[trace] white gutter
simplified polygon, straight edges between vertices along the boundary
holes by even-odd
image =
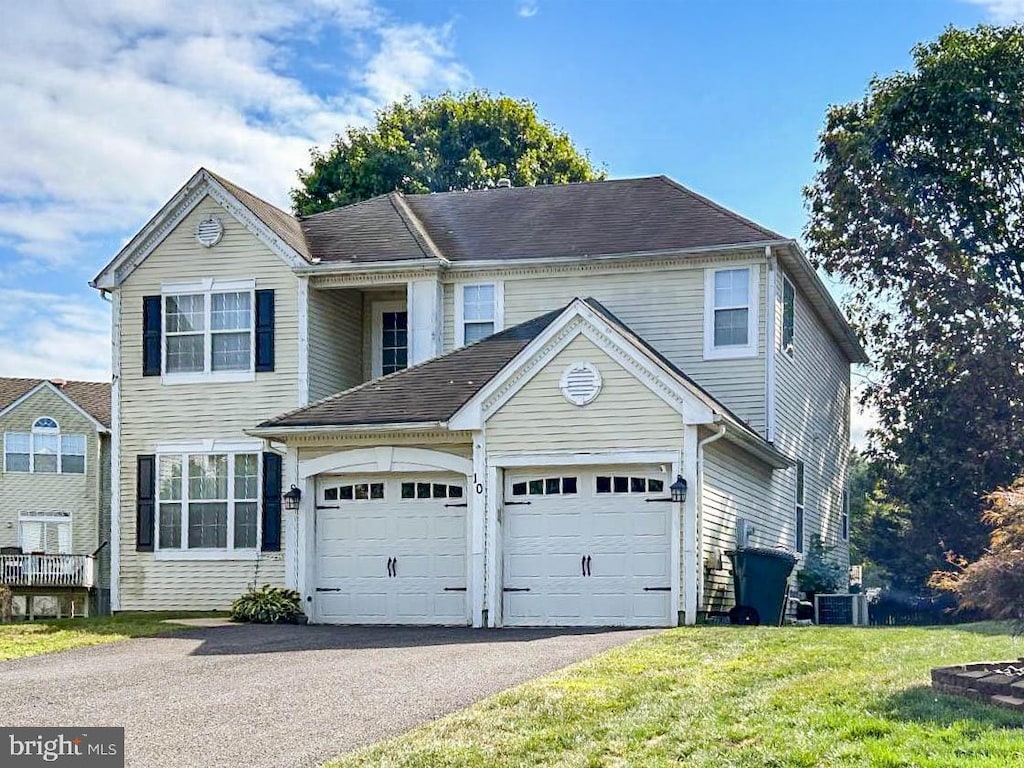
[[[243,431],[247,434],[255,437],[268,438],[279,436],[287,437],[296,435],[311,434],[315,435],[340,433],[344,434],[389,431],[405,431],[412,430],[427,431],[441,429],[448,429],[448,421],[434,421],[432,422],[400,422],[376,424],[348,425],[287,426],[275,427],[259,427]]]

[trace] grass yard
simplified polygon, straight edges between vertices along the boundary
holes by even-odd
[[[208,613],[122,613],[114,616],[21,622],[0,624],[0,661],[8,660],[88,646],[114,642],[130,638],[148,636],[184,629],[181,625],[168,624],[165,619],[217,615]]]
[[[1024,716],[1017,712],[935,693],[928,687],[930,667],[973,661],[1011,659],[1024,655],[1024,646],[996,625],[982,624],[955,628],[780,628],[702,627],[671,630],[606,653],[574,667],[505,692],[397,738],[339,758],[330,768],[364,766],[440,768],[444,766],[696,766],[765,768],[775,766],[928,766],[939,768],[1024,766]]]

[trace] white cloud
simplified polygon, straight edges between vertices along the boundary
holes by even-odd
[[[0,241],[32,261],[59,267],[86,259],[88,239],[100,236],[127,237],[202,164],[208,166],[284,206],[288,190],[295,182],[295,169],[306,165],[311,144],[325,144],[348,125],[365,123],[377,107],[401,96],[466,85],[470,77],[452,54],[451,29],[399,23],[368,0],[226,0],[200,8],[188,0],[64,2],[41,0],[7,12],[0,28],[0,218]],[[343,71],[326,70],[327,85],[316,90],[287,73],[289,64],[326,33],[351,40],[356,56]]]
[[[517,15],[523,18],[530,18],[536,15],[539,10],[538,3],[534,0],[524,0],[517,5]]]
[[[983,7],[994,22],[1005,24],[1024,21],[1024,0],[966,0],[971,4]]]
[[[74,299],[67,296],[23,290],[2,289],[0,293],[0,338],[17,339],[17,344],[5,343],[0,346],[0,375],[41,378],[65,378],[87,380],[109,380],[111,355],[109,336],[110,320],[108,307],[97,295],[92,301]]]

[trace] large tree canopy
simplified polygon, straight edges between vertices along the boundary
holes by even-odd
[[[348,129],[327,151],[312,149],[312,169],[299,172],[300,187],[291,191],[295,212],[305,216],[397,190],[409,193],[418,193],[485,188],[506,177],[516,186],[586,181],[605,177],[604,173],[594,168],[586,154],[576,149],[567,134],[539,119],[535,104],[503,96],[493,97],[483,90],[459,95],[449,93],[415,102],[409,98],[378,112],[373,127]]]
[[[830,108],[817,155],[821,168],[805,194],[811,214],[805,234],[818,265],[851,286],[848,308],[866,343],[877,373],[864,398],[878,409],[881,424],[873,436],[873,456],[884,467],[885,483],[903,519],[889,521],[903,551],[915,551],[916,572],[905,574],[922,584],[930,570],[943,564],[943,550],[952,549],[973,559],[986,543],[986,530],[980,519],[986,493],[1011,481],[1024,467],[1024,119],[1024,28],[981,27],[969,31],[949,29],[937,40],[914,48],[914,71],[873,80],[863,101]]]

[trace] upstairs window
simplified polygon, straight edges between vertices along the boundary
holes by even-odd
[[[758,268],[754,265],[740,268],[708,269],[705,276],[705,314],[704,355],[706,359],[748,357],[757,355],[757,320]]]
[[[219,293],[186,294],[168,295],[164,297],[165,356],[165,371],[169,374],[252,371],[253,351],[253,304],[251,291],[232,291]]]
[[[51,417],[42,417],[33,422],[32,432],[9,432],[4,434],[4,468],[6,472],[26,472],[44,474],[85,474],[87,437],[83,434],[61,434],[59,424]]]
[[[503,284],[499,283],[483,283],[485,284],[456,285],[456,347],[475,342],[494,334],[502,329]]]
[[[793,355],[795,322],[795,292],[793,284],[786,278],[783,278],[783,288],[782,295],[783,299],[782,320],[782,334],[781,338],[782,350],[791,355]]]

